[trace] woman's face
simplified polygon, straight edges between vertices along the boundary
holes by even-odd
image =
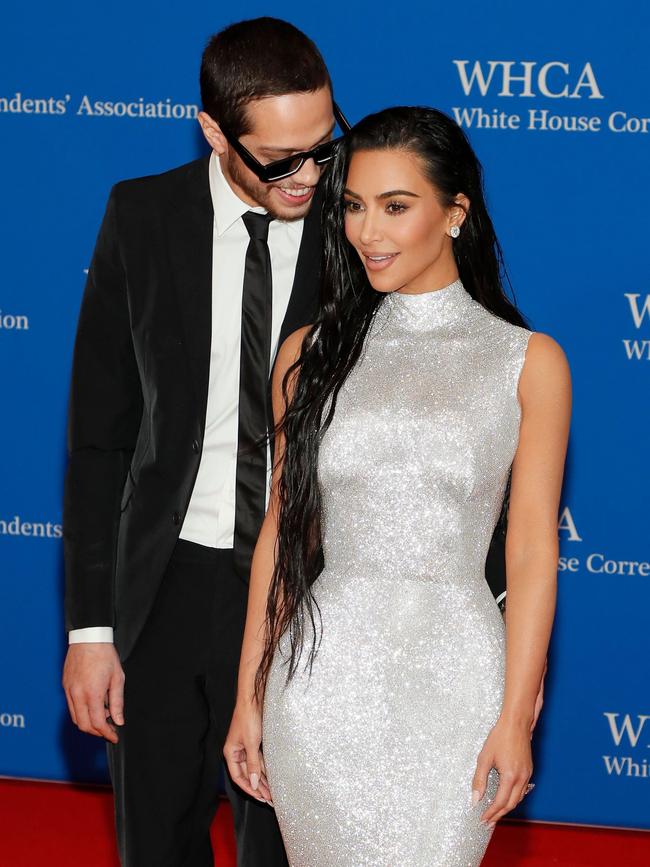
[[[424,174],[419,157],[405,150],[362,150],[354,153],[350,161],[345,192],[345,235],[360,256],[370,283],[375,290],[386,293],[399,291],[410,294],[417,294],[441,288],[459,278],[452,248],[450,230],[454,224],[461,227],[465,214],[461,206],[446,209],[440,204],[438,192]],[[468,207],[469,203],[465,196],[459,196],[456,201]]]

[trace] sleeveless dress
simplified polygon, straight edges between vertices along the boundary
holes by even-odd
[[[485,579],[485,562],[518,441],[520,417],[517,389],[530,332],[501,320],[476,303],[458,281],[443,289],[420,295],[388,294],[376,314],[361,357],[340,392],[334,418],[321,443],[318,472],[322,492],[324,569],[312,588],[321,614],[316,626],[320,644],[311,673],[302,660],[294,678],[286,685],[286,636],[280,641],[267,682],[263,727],[263,747],[272,795],[291,867],[472,867],[480,863],[491,833],[478,822],[497,787],[498,774],[491,770],[486,797],[476,807],[471,805],[471,785],[479,753],[501,710],[505,668],[505,632],[502,616]]]

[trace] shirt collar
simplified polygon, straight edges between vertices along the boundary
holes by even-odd
[[[215,223],[217,236],[221,236],[239,219],[248,211],[252,211],[256,213],[266,213],[266,209],[259,207],[252,207],[240,199],[230,186],[223,173],[218,156],[213,152],[210,158],[209,171],[209,183],[214,212]]]

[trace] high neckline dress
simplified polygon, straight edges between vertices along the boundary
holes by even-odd
[[[362,354],[340,392],[334,417],[322,440],[317,471],[322,492],[324,569],[312,588],[320,613],[319,648],[310,673],[302,661],[292,680],[286,684],[286,635],[277,649],[265,692],[263,747],[273,798],[291,867],[473,867],[480,864],[491,833],[478,820],[497,789],[498,775],[492,770],[485,799],[473,807],[470,788],[478,755],[502,708],[505,666],[504,622],[485,579],[485,562],[519,437],[520,411],[517,390],[530,332],[500,319],[476,303],[458,281],[440,290],[420,295],[391,294],[381,301]]]

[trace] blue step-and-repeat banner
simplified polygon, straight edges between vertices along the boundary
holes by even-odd
[[[270,14],[290,20],[316,39],[330,68],[340,105],[351,120],[391,104],[430,104],[451,113],[468,132],[486,170],[488,195],[519,303],[535,328],[552,334],[566,349],[574,377],[575,411],[561,516],[558,613],[550,655],[545,711],[536,736],[536,786],[520,814],[536,820],[650,828],[650,543],[648,497],[650,338],[650,268],[648,264],[648,208],[650,152],[650,7],[640,2],[516,2],[328,2],[153,3],[53,4],[38,2],[6,6],[0,31],[0,111],[2,232],[0,236],[0,369],[2,378],[0,452],[0,775],[58,780],[105,781],[104,745],[72,728],[59,683],[63,657],[61,507],[65,452],[65,418],[72,346],[85,275],[109,189],[119,179],[162,171],[205,153],[197,122],[199,57],[208,36],[235,19]]]

